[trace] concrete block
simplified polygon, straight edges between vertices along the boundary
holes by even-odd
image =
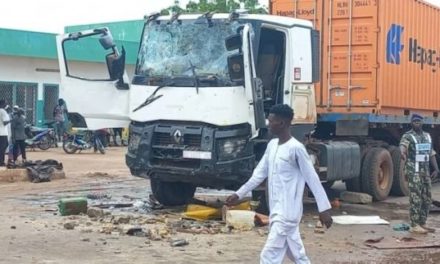
[[[10,182],[8,183],[23,181],[29,181],[28,176],[27,170],[25,169],[11,169],[1,168],[0,171],[0,182]]]

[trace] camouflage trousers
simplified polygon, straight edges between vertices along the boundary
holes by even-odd
[[[421,225],[425,225],[427,220],[431,203],[431,180],[429,174],[424,172],[417,173],[408,173],[409,189],[410,214],[410,218],[411,226]]]

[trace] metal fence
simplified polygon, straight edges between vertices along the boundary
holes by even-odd
[[[11,107],[16,105],[24,109],[26,117],[26,122],[30,124],[36,124],[36,109],[37,93],[38,85],[34,83],[27,83],[5,82],[0,82],[0,99],[4,99]]]
[[[59,97],[59,89],[58,85],[51,85],[45,84],[44,87],[44,118],[43,122],[46,122],[51,121],[54,119],[53,115],[53,111],[56,105],[57,105],[57,101]]]

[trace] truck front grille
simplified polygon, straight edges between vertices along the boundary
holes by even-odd
[[[151,162],[152,165],[156,167],[161,167],[168,168],[170,167],[175,168],[194,169],[200,168],[200,160],[179,160],[163,159],[153,158]]]
[[[192,159],[183,159],[183,150],[200,150],[201,146],[201,135],[195,134],[184,134],[180,140],[176,140],[174,136],[170,133],[160,132],[155,132],[153,136],[152,153],[151,159],[150,161],[152,166],[157,167],[161,167],[165,168],[167,167],[189,169],[195,169],[200,168],[200,160]]]
[[[201,137],[200,135],[188,134],[183,135],[183,140],[179,143],[177,143],[173,136],[168,133],[161,133],[157,132],[154,134],[153,145],[162,146],[177,145],[181,145],[193,147],[200,147],[201,143]]]

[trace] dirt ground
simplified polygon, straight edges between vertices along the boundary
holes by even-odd
[[[148,204],[150,191],[148,180],[132,177],[126,167],[124,159],[125,148],[109,148],[105,155],[95,154],[90,151],[79,154],[67,155],[59,148],[46,151],[29,152],[28,156],[31,160],[53,158],[63,163],[66,174],[66,179],[43,183],[18,182],[14,183],[0,183],[0,230],[1,234],[0,247],[0,263],[258,263],[260,251],[266,239],[267,227],[260,227],[250,231],[229,230],[220,222],[199,223],[181,220],[182,208],[169,208],[154,210],[143,205]],[[406,232],[393,231],[393,225],[407,221],[408,198],[391,198],[384,202],[367,205],[353,205],[342,203],[340,208],[332,210],[334,215],[378,215],[389,221],[390,225],[335,225],[324,233],[315,233],[316,206],[311,199],[305,202],[304,216],[301,226],[301,232],[306,249],[312,263],[440,263],[440,248],[418,249],[377,249],[366,246],[364,240],[384,237],[383,244],[407,246],[411,243],[431,242],[435,245],[440,245],[438,234],[432,234],[425,236],[413,236]],[[60,216],[57,209],[59,198],[89,196],[89,206],[104,204],[134,204],[135,206],[124,208],[105,208],[106,215],[96,218],[91,218],[86,215],[76,216]],[[228,193],[208,190],[198,190],[196,197],[203,200],[214,199],[224,199]],[[144,231],[138,236],[125,235],[126,230],[133,227],[140,227]],[[169,243],[177,239],[186,239],[190,244],[180,247],[172,247]],[[440,220],[437,214],[431,214],[429,225],[440,228]],[[433,197],[440,200],[440,186],[434,185]],[[404,237],[417,239],[415,241],[404,242]],[[73,226],[73,230],[65,229],[68,225]]]

